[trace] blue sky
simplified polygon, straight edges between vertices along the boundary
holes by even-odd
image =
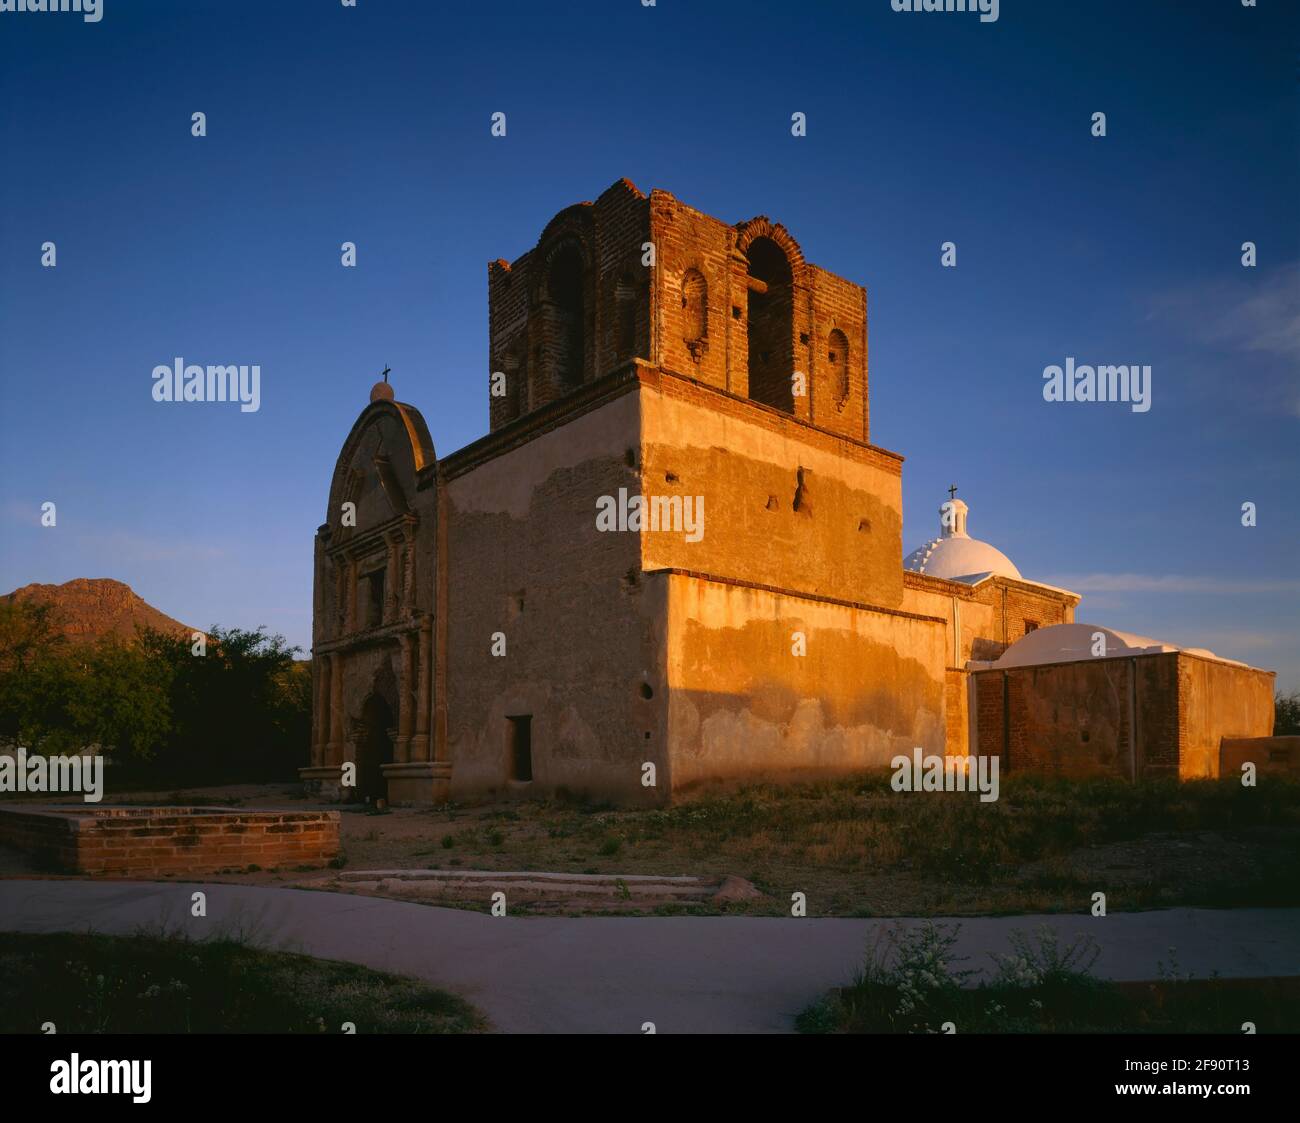
[[[1003,2],[993,24],[964,13],[893,13],[887,0],[807,4],[693,0],[436,4],[380,0],[253,3],[107,0],[99,24],[74,15],[0,12],[0,589],[83,576],[120,578],[161,610],[194,625],[262,625],[309,643],[311,552],[336,451],[386,363],[399,397],[422,409],[440,455],[486,432],[486,262],[526,251],[554,212],[625,177],[733,222],[764,213],[789,227],[810,260],[869,287],[872,441],[904,455],[905,551],[933,535],[948,483],[971,504],[970,531],[1004,549],[1027,576],[1084,592],[1080,617],[1278,669],[1280,688],[1300,687],[1300,537],[1295,510],[1300,469],[1300,239],[1296,61],[1300,6],[1278,0]],[[262,409],[154,403],[150,371],[178,355],[197,363],[260,363]],[[1041,370],[1065,361],[1152,365],[1152,409],[1043,402]],[[358,244],[358,268],[339,266],[342,241]],[[489,137],[492,112],[508,113],[508,137]],[[58,527],[38,526],[42,502],[57,502]],[[940,268],[939,245],[957,244],[958,268]],[[56,242],[58,267],[41,268],[40,245]],[[1240,265],[1244,240],[1258,243],[1258,267]],[[207,113],[208,137],[190,136],[192,112]],[[807,113],[808,136],[789,135],[794,111]],[[1240,526],[1244,501],[1258,504],[1258,526]],[[1090,136],[1093,112],[1107,113],[1107,137]]]

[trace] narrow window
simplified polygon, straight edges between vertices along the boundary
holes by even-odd
[[[562,392],[582,385],[585,369],[585,344],[586,314],[584,292],[584,261],[578,249],[571,245],[563,248],[552,261],[547,282],[548,303],[544,315],[545,345],[549,355],[550,374],[555,387]]]
[[[830,384],[837,403],[841,407],[847,402],[850,391],[849,358],[847,337],[840,329],[834,329],[828,335],[828,361],[830,373]]]
[[[1028,619],[1024,619],[1024,629],[1026,634],[1027,634],[1035,630],[1039,627],[1039,623],[1035,620]]]
[[[365,626],[369,628],[378,627],[383,621],[383,617],[385,590],[385,570],[381,568],[368,574],[364,578],[366,594],[365,607]]]
[[[531,782],[533,778],[532,767],[531,737],[531,715],[507,716],[508,728],[511,780],[523,782]]]
[[[698,362],[705,345],[707,334],[707,283],[704,277],[698,270],[690,269],[684,274],[681,284],[682,328],[683,338],[694,360]]]
[[[637,290],[630,274],[625,272],[619,276],[615,291],[617,314],[617,329],[616,358],[622,360],[633,356],[636,346]]]

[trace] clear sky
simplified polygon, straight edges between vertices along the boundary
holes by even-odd
[[[1288,0],[1003,0],[995,23],[964,13],[894,13],[888,0],[769,2],[750,0],[498,0],[492,3],[107,0],[98,24],[69,13],[0,12],[0,589],[83,576],[120,578],[162,611],[195,626],[267,626],[306,647],[310,632],[312,544],[337,451],[385,364],[400,398],[421,408],[440,455],[487,431],[486,262],[526,252],[555,212],[626,177],[733,223],[763,213],[788,226],[810,260],[869,288],[872,441],[904,455],[905,551],[932,536],[950,482],[971,506],[970,532],[1001,547],[1027,576],[1083,592],[1079,617],[1277,669],[1281,689],[1300,687],[1300,439],[1300,250],[1297,53],[1300,5]],[[261,364],[261,408],[154,402],[151,370],[179,356],[190,362]],[[1042,370],[1065,362],[1151,364],[1153,407],[1044,402]],[[340,266],[341,242],[357,243],[358,268]],[[942,242],[957,243],[957,268],[940,267]],[[493,112],[507,113],[507,137],[488,135]],[[807,137],[791,137],[791,113],[807,113]],[[1241,266],[1241,243],[1258,244],[1258,266]],[[57,527],[38,525],[45,501],[57,503]],[[207,137],[191,136],[193,112],[207,113]],[[1258,526],[1241,526],[1242,503],[1257,504]],[[43,242],[57,244],[57,266],[41,267]],[[1107,137],[1090,135],[1096,111],[1107,113]]]

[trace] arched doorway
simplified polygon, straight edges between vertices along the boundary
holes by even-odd
[[[382,765],[394,762],[393,740],[389,732],[394,723],[391,708],[380,694],[371,694],[362,705],[360,736],[357,741],[357,794],[360,799],[370,801],[387,796],[386,784],[382,771]]]

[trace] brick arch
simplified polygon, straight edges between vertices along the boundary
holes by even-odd
[[[793,273],[797,274],[806,264],[802,249],[790,233],[782,224],[774,223],[766,216],[760,215],[746,222],[738,224],[736,228],[737,233],[736,246],[739,251],[747,256],[751,244],[758,238],[765,238],[775,243],[785,254]]]
[[[591,202],[584,202],[569,206],[554,216],[545,227],[531,255],[530,277],[532,291],[535,293],[554,255],[568,242],[578,243],[586,267],[590,269],[593,263],[594,224]]]

